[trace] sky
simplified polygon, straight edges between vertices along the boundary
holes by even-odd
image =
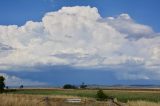
[[[95,84],[108,85],[123,84],[127,85],[136,84],[160,84],[160,32],[160,23],[158,22],[160,18],[159,9],[160,11],[160,0],[11,0],[1,0],[0,3],[0,74],[6,77],[6,84],[10,86],[27,85],[31,86],[35,85],[40,86],[45,85],[56,86],[60,86],[66,83],[76,84],[77,85],[83,82],[87,84]]]

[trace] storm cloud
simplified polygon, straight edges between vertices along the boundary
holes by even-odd
[[[2,25],[0,27],[0,70],[13,70],[20,71],[22,68],[27,67],[33,69],[39,65],[47,66],[66,65],[73,67],[82,68],[114,68],[121,69],[121,76],[127,78],[126,75],[141,79],[150,79],[149,73],[155,74],[159,80],[160,72],[159,68],[160,64],[160,34],[156,32],[149,26],[137,23],[128,14],[124,13],[118,16],[114,17],[108,17],[104,18],[99,15],[97,8],[88,6],[76,6],[74,7],[64,7],[57,11],[46,13],[41,22],[27,21],[25,25],[21,26],[13,25],[6,26]],[[126,72],[122,70],[126,68],[130,68],[137,67],[142,67],[146,69],[146,70],[136,77],[136,76],[131,74],[134,73],[134,69]]]

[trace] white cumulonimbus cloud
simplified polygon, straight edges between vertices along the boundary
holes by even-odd
[[[137,23],[127,14],[122,14],[116,17],[109,17],[105,18],[101,17],[98,12],[97,8],[88,6],[77,6],[73,7],[64,7],[58,11],[46,13],[41,22],[28,21],[25,25],[21,26],[14,25],[4,26],[0,25],[0,70],[18,70],[25,67],[32,68],[38,65],[67,65],[75,67],[85,67],[87,68],[92,67],[96,68],[103,67],[103,68],[108,67],[112,68],[119,67],[143,67],[150,72],[152,70],[160,75],[159,69],[160,63],[160,34],[155,32],[150,26],[144,25]]]

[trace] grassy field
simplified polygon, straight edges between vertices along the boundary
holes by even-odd
[[[48,99],[46,100],[45,101],[46,96],[44,95],[36,95],[20,94],[0,94],[0,106],[160,106],[160,103],[151,102],[143,101],[129,101],[126,103],[116,102],[120,104],[121,105],[116,105],[109,101],[96,101],[95,99],[87,98],[72,96],[59,96],[51,95],[47,95]],[[65,100],[68,98],[81,98],[82,100],[82,102],[80,103],[67,103]]]
[[[145,101],[156,102],[160,102],[160,91],[158,90],[103,90],[106,95],[116,97],[114,98],[118,98],[116,99],[121,102],[125,102],[125,103],[129,101]],[[64,96],[62,95],[69,96],[74,96],[83,97],[92,98],[96,98],[96,96],[97,90],[79,90],[81,89],[71,90],[55,89],[23,89],[25,90],[21,89],[23,90],[18,90],[14,92],[11,93],[14,94],[25,94],[42,95],[59,95]]]
[[[107,102],[100,102],[90,99],[88,99],[82,98],[83,101],[80,103],[69,103],[65,101],[68,98],[76,98],[78,97],[70,96],[47,96],[48,99],[46,101],[46,96],[42,95],[35,95],[19,94],[0,94],[0,106],[109,106],[109,102],[105,101]]]

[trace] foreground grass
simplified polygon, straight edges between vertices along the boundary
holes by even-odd
[[[0,106],[109,106],[109,103],[107,102],[99,102],[95,100],[91,99],[82,98],[81,97],[82,101],[81,103],[70,103],[66,102],[66,98],[76,98],[78,97],[70,96],[47,96],[48,98],[49,99],[45,100],[46,97],[42,95],[35,95],[19,94],[0,94]]]
[[[35,95],[19,94],[0,94],[0,106],[118,106],[112,104],[108,101],[107,103],[107,101],[103,102],[99,102],[94,99],[85,98],[81,98],[82,100],[82,102],[80,103],[68,103],[64,101],[68,98],[78,98],[80,97],[70,96],[55,96],[57,95],[51,96],[53,95],[47,96],[48,97],[48,101],[45,100],[46,97],[44,95]],[[129,102],[125,103],[126,104],[118,102],[122,105],[120,106],[160,106],[160,101],[159,103],[143,101],[128,101]]]
[[[109,95],[107,96],[112,96],[118,99],[118,101],[125,102],[125,103],[129,101],[138,101],[138,100],[154,102],[160,102],[160,91],[131,91],[113,90],[104,90],[105,94]],[[54,88],[54,90],[50,89],[51,90],[43,89],[28,89],[26,90],[18,90],[15,92],[12,93],[17,94],[26,94],[43,95],[59,95],[74,96],[83,97],[92,98],[96,98],[96,96],[97,90],[78,90],[80,89],[74,90],[63,90],[59,89],[55,90]]]

